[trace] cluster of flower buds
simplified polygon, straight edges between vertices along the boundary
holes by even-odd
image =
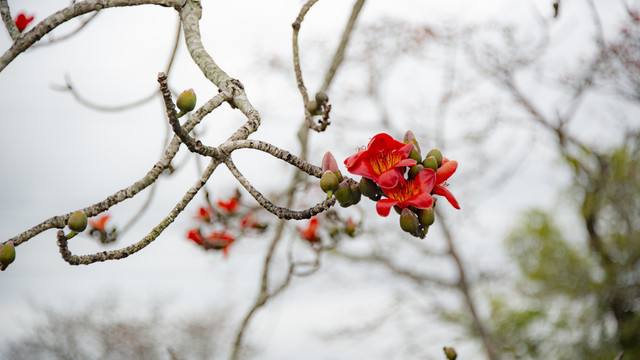
[[[310,100],[307,105],[309,112],[313,115],[321,115],[324,109],[327,105],[329,99],[327,93],[320,91],[315,94],[315,100]]]
[[[339,169],[336,161],[331,152],[327,152],[324,156],[322,162],[322,171],[323,171],[320,182],[321,188],[327,194],[327,198],[334,196],[342,207],[346,207],[357,204],[361,198],[361,193],[359,184],[353,180],[343,177]]]
[[[195,219],[199,222],[198,227],[188,231],[187,238],[206,250],[213,250],[222,251],[224,257],[227,257],[229,249],[234,242],[242,235],[253,232],[263,233],[267,228],[267,224],[257,222],[252,211],[241,204],[241,193],[237,190],[234,195],[227,200],[219,200],[215,203],[215,207],[208,205],[199,208]],[[203,227],[214,228],[203,235]]]
[[[456,199],[447,188],[447,179],[457,170],[457,162],[444,158],[439,150],[433,148],[423,159],[418,142],[412,131],[407,131],[402,142],[393,139],[390,135],[383,133],[375,135],[366,147],[346,159],[344,163],[350,173],[362,176],[360,183],[343,181],[339,184],[347,183],[351,194],[357,192],[357,196],[351,195],[359,201],[361,194],[376,202],[376,209],[379,215],[387,217],[393,207],[400,216],[400,225],[403,230],[417,237],[424,238],[430,225],[434,223],[434,210],[435,202],[432,195],[444,196],[455,209],[461,208]],[[330,195],[333,190],[337,200],[344,206],[342,199],[346,199],[346,206],[358,203],[346,197],[338,197],[337,193],[347,186],[336,188],[334,180],[325,169],[325,161],[323,160],[323,176],[321,180],[321,188]],[[337,164],[335,170],[329,167],[330,173],[336,173]]]

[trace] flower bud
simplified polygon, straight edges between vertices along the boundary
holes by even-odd
[[[423,170],[424,168],[422,164],[418,163],[418,164],[413,166],[409,168],[408,178],[411,179],[415,178],[419,171]]]
[[[411,210],[404,208],[400,216],[400,225],[403,230],[410,233],[413,233],[417,231],[419,227],[419,223],[418,219],[414,213]]]
[[[328,170],[323,173],[320,183],[321,187],[321,188],[325,193],[334,192],[338,189],[339,184],[336,175],[332,172]]]
[[[457,354],[455,350],[451,347],[444,347],[443,349],[446,356],[448,360],[456,360],[457,358]]]
[[[12,241],[8,241],[7,243],[3,244],[0,248],[0,270],[5,270],[15,259],[16,254],[15,253],[15,249],[14,245]]]
[[[420,163],[422,159],[421,155],[415,144],[414,144],[411,151],[410,152],[408,157],[411,159],[415,160],[416,162]]]
[[[354,237],[354,236],[356,229],[356,225],[352,218],[350,217],[346,220],[345,225],[345,233],[350,237]]]
[[[334,195],[336,199],[340,204],[341,206],[345,207],[351,205],[350,201],[351,199],[351,190],[349,185],[347,181],[345,180],[340,183],[339,186]]]
[[[432,170],[436,171],[438,167],[438,163],[436,158],[433,156],[427,156],[422,163],[423,167],[426,168],[432,169]]]
[[[410,130],[407,130],[403,137],[403,142],[406,143],[412,142],[415,138],[415,137],[414,133]]]
[[[358,183],[354,182],[350,184],[350,190],[351,194],[350,199],[350,204],[353,205],[358,204],[361,199],[361,192]]]
[[[81,210],[78,210],[72,214],[68,221],[68,227],[73,231],[77,232],[81,232],[85,230],[87,226],[88,222],[87,216],[85,212]]]
[[[321,106],[314,100],[309,100],[311,101],[307,102],[307,107],[309,111],[312,115],[319,115],[322,113]]]
[[[368,178],[362,177],[360,183],[360,190],[363,195],[374,201],[376,201],[380,199],[382,195],[382,191],[374,181]]]
[[[442,153],[437,149],[433,149],[428,152],[427,157],[432,156],[436,158],[438,167],[442,165],[443,159]]]
[[[194,109],[196,104],[196,95],[193,89],[189,89],[182,92],[178,97],[176,103],[180,111],[177,115],[177,117],[180,117]]]
[[[427,227],[433,224],[435,220],[435,212],[433,207],[426,209],[419,209],[418,213],[417,213],[419,221],[423,226]]]
[[[320,105],[328,102],[329,99],[327,94],[323,91],[320,91],[315,94],[315,100],[319,106]]]
[[[337,163],[334,157],[330,151],[327,151],[324,155],[322,161],[322,169],[323,173],[328,170],[334,172],[339,172],[338,164]]]

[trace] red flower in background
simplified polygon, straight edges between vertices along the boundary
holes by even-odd
[[[436,172],[436,178],[435,182],[436,184],[433,190],[433,194],[438,195],[444,196],[450,203],[455,209],[460,209],[459,204],[452,193],[446,188],[449,185],[445,182],[455,173],[458,164],[457,161],[450,161],[444,157],[442,165],[441,165]]]
[[[389,135],[385,133],[381,133],[374,136],[369,143],[365,150],[361,150],[349,157],[344,162],[349,172],[371,179],[383,188],[394,188],[403,177],[405,166],[412,166],[416,164],[416,160],[407,158],[413,146],[412,143],[404,144],[394,139]]]
[[[256,222],[252,213],[248,213],[240,219],[240,225],[242,229],[256,228],[260,226],[260,224]]]
[[[320,241],[319,237],[317,235],[317,230],[319,223],[317,218],[316,217],[312,217],[309,222],[307,228],[296,227],[303,239],[313,243],[316,242]]]
[[[212,212],[213,212],[211,208],[207,207],[200,207],[196,216],[196,219],[209,223],[211,220]]]
[[[219,207],[227,212],[232,212],[236,210],[239,204],[237,196],[233,196],[230,200],[226,201],[221,200],[217,201],[217,203],[218,207]]]
[[[188,239],[191,240],[200,245],[202,245],[204,241],[204,238],[200,232],[200,230],[198,229],[194,229],[190,230],[187,236]]]
[[[232,234],[226,231],[216,232],[218,231],[214,232],[206,238],[206,242],[205,247],[223,251],[223,255],[225,258],[228,257],[228,251],[230,246],[235,240]]]
[[[105,231],[105,227],[106,223],[110,216],[108,213],[104,213],[96,219],[90,219],[89,221],[89,225],[93,227],[95,229],[101,231]]]
[[[403,177],[400,179],[396,187],[387,189],[383,188],[383,192],[388,196],[388,199],[382,199],[376,202],[376,209],[379,215],[384,216],[388,216],[391,208],[396,205],[402,209],[413,206],[419,209],[426,209],[432,207],[434,201],[430,195],[436,181],[436,173],[430,169],[422,169],[413,180],[406,181]]]
[[[20,32],[23,32],[30,22],[34,20],[33,16],[28,17],[23,13],[19,13],[15,19],[15,22],[14,20],[16,26]]]

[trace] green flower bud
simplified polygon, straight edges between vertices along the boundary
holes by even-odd
[[[432,156],[436,158],[438,167],[442,165],[443,159],[442,153],[437,149],[433,149],[428,152],[427,157]]]
[[[314,100],[310,100],[307,104],[307,107],[309,111],[312,115],[320,115],[322,112],[321,106]]]
[[[339,188],[336,190],[334,195],[336,199],[340,204],[341,206],[346,207],[352,204],[350,203],[351,197],[351,190],[349,185],[347,181],[345,181],[347,180],[343,181],[339,184]]]
[[[12,241],[8,241],[7,243],[3,244],[0,248],[0,270],[5,270],[15,259],[16,254],[14,245]]]
[[[420,152],[417,149],[415,145],[413,145],[413,147],[408,157],[411,159],[413,159],[418,163],[420,163],[422,159]]]
[[[189,89],[182,92],[178,97],[176,103],[180,111],[177,115],[177,117],[180,117],[191,111],[195,108],[196,102],[196,95],[193,89]]]
[[[358,204],[361,199],[361,192],[358,183],[354,182],[350,184],[351,197],[350,195],[350,203],[353,205]]]
[[[407,130],[403,137],[403,142],[406,143],[412,142],[415,138],[415,137],[414,133],[410,130]]]
[[[411,167],[410,167],[408,175],[409,179],[413,179],[417,175],[419,171],[423,170],[424,168],[422,164],[418,163],[418,164]]]
[[[334,192],[338,189],[339,183],[337,178],[334,173],[328,170],[323,173],[323,174],[320,181],[321,189],[326,193],[331,192],[329,191]]]
[[[372,200],[375,201],[379,200],[383,194],[382,191],[374,181],[368,178],[362,177],[360,183],[360,190],[363,195]]]
[[[414,213],[411,210],[404,208],[400,216],[400,225],[403,230],[410,233],[415,233],[419,227],[419,223],[418,219]]]
[[[438,167],[438,163],[436,158],[433,156],[427,156],[422,163],[423,167],[426,168],[432,169],[432,170],[436,171]]]
[[[68,221],[68,225],[70,230],[77,232],[81,232],[85,230],[87,226],[88,222],[87,216],[84,211],[80,210],[78,210],[72,214]]]
[[[325,92],[321,91],[320,91],[315,94],[315,101],[320,105],[328,102],[329,99],[327,94]]]
[[[420,222],[423,226],[427,227],[433,224],[435,220],[435,212],[433,207],[426,209],[419,209],[417,214]]]
[[[455,350],[451,347],[444,347],[443,349],[446,356],[448,360],[456,360],[457,358],[457,354]]]

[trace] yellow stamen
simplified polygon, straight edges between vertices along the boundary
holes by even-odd
[[[370,163],[375,173],[379,175],[383,173],[391,168],[398,163],[401,159],[400,154],[394,151],[392,152],[382,152],[378,154],[371,159],[370,158]]]

